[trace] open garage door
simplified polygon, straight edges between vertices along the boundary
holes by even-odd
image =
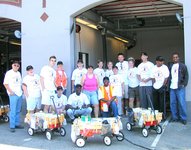
[[[21,29],[21,23],[14,20],[9,19],[5,18],[0,18],[0,57],[0,85],[0,92],[3,99],[3,100],[7,102],[8,100],[7,96],[3,83],[4,76],[7,70],[9,70],[11,67],[12,60],[16,59],[17,60],[21,61],[21,37],[20,33]]]
[[[97,59],[104,59],[106,63],[106,61],[111,60],[115,62],[117,53],[122,52],[128,57],[133,57],[138,60],[140,56],[140,51],[146,51],[149,55],[151,61],[154,61],[157,55],[162,55],[166,59],[166,63],[170,62],[172,52],[177,51],[180,53],[182,60],[184,60],[184,39],[183,26],[176,17],[176,12],[183,16],[183,10],[182,6],[177,4],[168,2],[163,0],[118,0],[112,2],[106,3],[95,7],[87,11],[76,17],[76,22],[81,28],[81,32],[76,33],[76,46],[77,52],[84,52],[89,54],[90,58],[90,63],[95,65]]]

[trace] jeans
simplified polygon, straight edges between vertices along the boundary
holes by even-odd
[[[109,104],[111,105],[109,106],[111,109],[114,117],[117,117],[118,115],[118,109],[117,105],[115,101],[113,101]],[[109,117],[110,113],[111,112],[103,112],[102,110],[101,115],[102,113],[102,117]]]
[[[87,108],[78,109],[76,110],[72,109],[68,109],[67,112],[67,113],[70,118],[71,119],[75,119],[75,115],[83,115],[88,116],[86,115],[91,115],[92,109],[93,108],[89,107]]]
[[[22,96],[12,95],[10,96],[9,94],[10,108],[9,116],[10,118],[10,128],[16,128],[14,127],[20,125],[20,117],[22,102]]]
[[[152,94],[153,91],[152,86],[140,86],[139,90],[140,96],[141,107],[144,108],[148,109],[148,107],[151,107],[153,110],[152,105],[153,107],[153,92]]]
[[[122,101],[122,97],[117,97],[117,100],[118,104],[117,102],[118,113],[119,115],[123,115]]]
[[[187,120],[186,107],[185,92],[185,88],[183,87],[176,89],[170,89],[170,107],[172,115],[172,118],[175,119]]]

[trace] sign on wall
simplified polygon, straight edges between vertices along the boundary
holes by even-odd
[[[5,4],[12,5],[20,7],[22,6],[21,3],[22,5],[22,0],[0,0],[0,4]]]

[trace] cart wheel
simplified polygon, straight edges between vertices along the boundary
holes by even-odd
[[[34,134],[34,129],[33,129],[29,127],[28,130],[28,134],[31,136],[35,135]]]
[[[162,132],[162,127],[159,125],[157,125],[156,128],[156,132],[157,134],[161,134]]]
[[[142,130],[142,134],[144,137],[148,137],[149,131],[147,128],[143,128]]]
[[[124,135],[120,130],[118,135],[116,135],[117,140],[119,141],[123,141],[124,139]]]
[[[52,131],[47,130],[46,133],[46,138],[49,140],[53,139],[52,138]]]
[[[76,139],[75,144],[80,148],[84,147],[86,143],[85,139],[82,137],[80,137]]]
[[[9,122],[9,116],[4,116],[4,120],[5,122]]]
[[[66,131],[62,126],[60,129],[60,134],[61,136],[65,136],[66,135]]]
[[[110,146],[112,143],[111,137],[107,136],[104,136],[103,141],[105,145]]]
[[[132,125],[128,122],[127,121],[126,126],[127,130],[130,131],[132,130]]]

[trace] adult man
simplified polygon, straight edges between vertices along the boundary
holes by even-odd
[[[164,64],[164,58],[161,56],[157,56],[156,59],[156,64],[153,68],[151,75],[153,82],[153,87],[154,105],[155,109],[160,110],[158,111],[163,112],[163,116],[165,120],[166,117],[166,106],[165,102],[166,98],[165,99],[166,93],[166,88],[167,82],[169,75],[169,71],[167,66],[165,65]]]
[[[9,97],[10,109],[10,130],[11,132],[15,132],[15,128],[21,129],[25,128],[24,127],[20,125],[20,116],[22,101],[22,88],[21,90],[22,82],[21,75],[19,71],[18,72],[20,65],[18,61],[13,61],[12,65],[12,69],[7,72],[4,79],[4,83],[3,83],[7,91]]]
[[[109,108],[113,109],[112,110],[113,116],[116,117],[118,116],[118,111],[117,104],[116,100],[117,101],[115,94],[116,95],[113,90],[113,86],[110,86],[109,83],[109,79],[108,77],[104,77],[103,80],[104,85],[99,88],[98,95],[99,98],[98,99],[100,100],[101,110],[102,117],[109,117],[110,111],[109,113]]]
[[[85,75],[87,73],[87,69],[83,67],[83,61],[79,59],[77,62],[77,68],[73,71],[72,76],[72,80],[71,78],[72,82],[72,92],[76,91],[75,90],[75,86],[78,84],[81,84],[81,82],[83,75]]]
[[[187,122],[186,105],[185,94],[185,87],[187,86],[188,80],[188,73],[187,68],[185,64],[179,62],[179,54],[177,53],[173,53],[172,58],[173,60],[173,64],[169,66],[170,74],[170,105],[172,116],[172,122],[177,121],[180,119],[181,122],[185,125]]]
[[[72,121],[75,119],[75,115],[91,115],[92,109],[90,106],[90,102],[86,95],[80,91],[82,91],[82,86],[79,84],[76,85],[76,89],[75,93],[71,94],[68,99],[68,106],[69,110],[68,108],[67,113],[68,115]]]
[[[152,90],[152,84],[151,73],[152,69],[154,66],[154,64],[149,61],[148,62],[148,57],[147,53],[143,52],[141,54],[141,58],[142,62],[138,67],[138,78],[140,82],[140,87],[139,89],[140,93],[140,97],[141,107],[146,108],[147,110],[148,106],[152,107],[151,106],[150,102],[151,103],[153,99]]]
[[[53,67],[54,67],[56,62],[56,58],[55,56],[51,56],[49,59],[49,65],[44,66],[41,70],[40,77],[41,86],[42,90],[42,103],[44,106],[44,112],[48,113],[51,103],[51,96],[53,96],[55,92],[56,88],[55,85],[55,81],[56,73]]]
[[[127,102],[128,96],[128,83],[127,74],[129,66],[128,67],[128,63],[129,62],[125,61],[125,58],[123,53],[119,53],[118,56],[118,63],[116,63],[116,65],[118,68],[119,72],[118,72],[121,76],[124,81],[124,98],[125,100],[123,105],[125,106],[123,108],[128,105],[128,100]]]
[[[27,105],[27,109],[28,113],[33,113],[39,111],[41,108],[41,98],[40,83],[40,79],[39,75],[35,74],[34,75],[33,66],[30,65],[26,67],[27,75],[23,78],[23,82],[22,86],[24,93],[24,94],[26,98]]]

